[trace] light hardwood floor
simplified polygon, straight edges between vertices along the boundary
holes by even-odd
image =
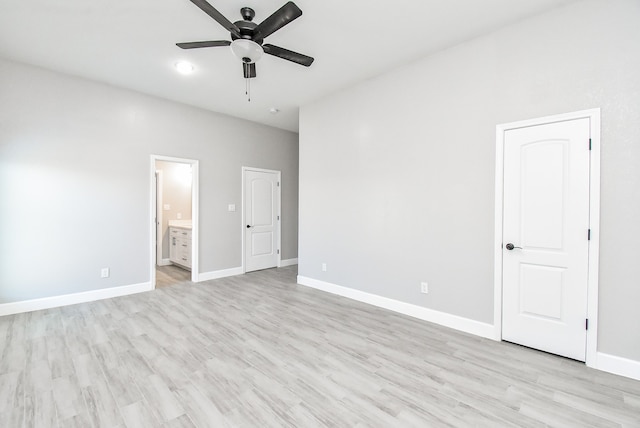
[[[156,288],[161,288],[165,287],[179,284],[189,282],[191,278],[191,272],[187,270],[174,265],[169,265],[165,266],[156,266]]]
[[[186,281],[147,293],[0,318],[0,427],[86,427],[431,427],[450,426],[579,427],[640,426],[640,382],[589,369],[582,364],[506,343],[493,342],[304,287],[295,284],[296,265],[196,284]]]

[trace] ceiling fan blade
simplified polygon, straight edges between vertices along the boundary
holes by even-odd
[[[255,63],[243,63],[243,70],[244,78],[255,78],[256,76],[256,68]]]
[[[270,44],[262,45],[265,53],[299,64],[308,67],[314,62],[314,58]]]
[[[205,0],[189,0],[216,21],[226,29],[237,37],[241,37],[239,28],[225,17]]]
[[[222,40],[218,41],[204,41],[196,42],[176,43],[177,46],[183,49],[189,49],[198,48],[211,47],[228,46],[232,43],[229,41]]]
[[[258,25],[254,30],[261,38],[265,38],[271,34],[289,23],[302,15],[302,12],[293,2],[289,1],[287,3]]]

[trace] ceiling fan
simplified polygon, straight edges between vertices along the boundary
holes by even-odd
[[[244,7],[240,10],[243,20],[232,23],[205,0],[189,0],[230,32],[232,41],[224,40],[177,43],[176,45],[183,49],[188,49],[210,47],[231,46],[232,53],[242,60],[245,79],[256,78],[255,62],[265,53],[271,55],[308,67],[313,63],[314,58],[270,44],[263,44],[265,38],[302,15],[302,12],[291,0],[259,24],[252,22],[255,15],[254,10],[248,7]]]

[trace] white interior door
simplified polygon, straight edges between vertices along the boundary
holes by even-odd
[[[244,169],[244,176],[245,258],[245,272],[275,267],[278,265],[279,257],[279,172],[275,171]]]
[[[589,242],[589,150],[590,126],[588,118],[584,118],[507,130],[504,141],[503,244],[503,290],[502,337],[506,340],[585,362]]]

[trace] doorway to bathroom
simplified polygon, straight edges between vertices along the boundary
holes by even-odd
[[[187,282],[197,282],[198,264],[198,161],[188,159],[151,155],[152,184],[151,195],[152,202],[151,207],[151,274],[152,282],[156,288]]]

